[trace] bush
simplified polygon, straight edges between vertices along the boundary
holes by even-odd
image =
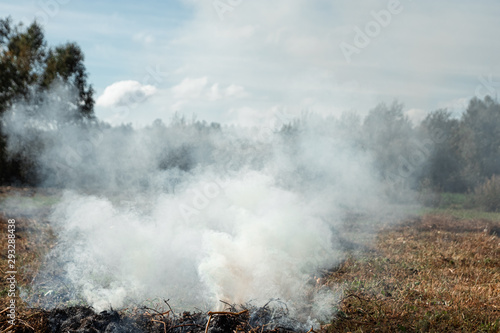
[[[486,180],[483,184],[476,187],[474,193],[474,204],[488,211],[500,211],[500,176],[494,175],[492,177]]]

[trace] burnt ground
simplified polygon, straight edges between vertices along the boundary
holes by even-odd
[[[34,332],[47,333],[55,332],[88,333],[103,332],[107,333],[164,332],[180,333],[197,332],[219,333],[232,332],[273,332],[277,333],[300,332],[306,332],[302,325],[287,317],[286,314],[269,307],[247,309],[237,312],[228,311],[201,313],[195,313],[185,312],[181,314],[175,314],[172,310],[161,312],[151,309],[138,309],[131,313],[121,312],[113,310],[96,313],[92,308],[84,306],[57,308],[49,311],[32,309],[27,310],[25,314],[26,320],[22,319],[13,327],[7,327],[4,331],[13,332]],[[311,328],[308,332],[315,332]]]

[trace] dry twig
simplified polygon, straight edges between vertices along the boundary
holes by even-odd
[[[164,333],[168,332],[166,330],[166,324],[165,322],[153,319],[150,319],[154,322],[157,322],[163,324],[164,326]]]
[[[215,315],[229,315],[238,316],[244,313],[248,312],[248,309],[242,311],[235,313],[237,312],[228,312],[222,311],[212,312],[208,312],[209,317],[210,316]]]

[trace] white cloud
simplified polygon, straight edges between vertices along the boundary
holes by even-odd
[[[239,98],[247,96],[247,94],[242,86],[232,84],[226,88],[225,91],[225,96]]]
[[[182,100],[183,103],[176,102],[175,105],[179,106],[188,101],[201,100],[206,100],[214,102],[226,98],[243,98],[249,95],[242,86],[234,84],[229,85],[225,88],[221,88],[219,83],[214,83],[209,87],[208,77],[195,78],[193,79],[188,77],[182,80],[182,82],[172,88],[173,97],[177,100]]]
[[[495,31],[491,26],[500,26],[491,10],[493,2],[462,4],[458,10],[450,0],[443,3],[424,1],[417,3],[407,0],[401,1],[402,12],[392,15],[390,23],[382,28],[377,36],[370,37],[370,43],[354,56],[349,65],[339,47],[342,42],[353,43],[356,34],[354,26],[364,28],[369,22],[374,21],[373,12],[387,11],[387,1],[363,0],[358,2],[336,1],[276,0],[271,11],[265,0],[254,0],[235,5],[222,21],[210,2],[191,1],[196,14],[182,28],[170,47],[181,61],[175,66],[184,70],[178,74],[179,81],[185,78],[209,77],[197,100],[201,101],[205,98],[213,103],[198,104],[196,109],[189,103],[183,107],[203,116],[235,115],[226,111],[249,107],[244,113],[253,115],[242,119],[250,119],[258,112],[266,113],[272,105],[283,104],[296,114],[305,108],[321,114],[338,114],[347,110],[356,110],[362,115],[381,102],[391,103],[395,98],[406,105],[414,121],[428,112],[438,108],[439,103],[475,93],[477,76],[497,61],[493,55],[500,51],[500,44],[491,43],[495,38]],[[444,7],[448,9],[446,21],[440,14]],[[251,92],[251,98],[244,98],[244,92]],[[351,86],[349,82],[357,82],[356,86]],[[499,6],[493,12],[498,13]]]
[[[428,114],[428,112],[424,110],[415,108],[414,108],[406,111],[405,114],[410,120],[411,122],[412,120],[413,125],[417,126],[419,124],[425,119]]]
[[[172,88],[172,92],[175,98],[180,99],[195,99],[200,97],[205,88],[207,84],[207,77],[196,78],[192,79],[188,77],[184,79],[181,83],[177,85]]]
[[[379,0],[339,1],[275,0],[272,7],[264,0],[240,1],[224,1],[232,7],[221,20],[211,1],[182,0],[183,16],[167,9],[179,2],[164,2],[162,11],[156,6],[146,6],[139,12],[132,10],[137,6],[107,7],[84,5],[74,1],[60,8],[65,13],[49,19],[46,29],[51,44],[63,42],[70,36],[80,44],[85,53],[90,82],[101,92],[108,82],[115,82],[125,75],[141,82],[148,73],[146,68],[160,68],[170,76],[155,85],[160,89],[169,89],[150,102],[161,100],[162,109],[146,108],[140,113],[130,113],[129,117],[143,117],[145,124],[160,116],[169,119],[171,105],[210,121],[224,121],[232,109],[251,108],[246,114],[265,113],[274,105],[281,104],[298,114],[304,108],[323,114],[337,114],[346,110],[356,110],[362,115],[380,102],[402,101],[408,109],[432,111],[464,96],[472,96],[482,83],[477,77],[492,75],[496,82],[500,72],[497,55],[500,51],[500,43],[495,43],[500,26],[500,8],[495,0],[486,0],[478,2],[420,1],[400,0],[403,12],[391,16],[390,23],[383,27],[358,54],[352,54],[352,62],[348,64],[339,47],[342,42],[353,44],[356,34],[354,27],[364,28],[375,20],[372,13],[387,10],[388,2]],[[32,18],[40,6],[5,5],[5,10],[18,18],[24,16]],[[118,104],[101,95],[98,105]],[[78,27],[88,24],[90,30],[82,34]],[[454,110],[464,109],[459,104],[451,103]],[[144,52],[142,45],[147,45],[149,52]],[[356,82],[357,86],[349,86],[349,82]]]
[[[221,93],[219,88],[219,84],[213,84],[209,91],[207,95],[209,100],[212,101],[216,101],[222,98],[223,97]]]
[[[143,85],[136,81],[130,80],[114,82],[111,86],[106,87],[102,95],[97,100],[95,105],[104,107],[129,106],[139,104],[147,100],[151,96],[155,94],[157,90],[153,85]]]

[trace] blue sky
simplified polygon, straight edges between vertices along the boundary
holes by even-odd
[[[395,98],[404,103],[407,114],[417,122],[429,111],[445,107],[458,114],[471,97],[497,92],[500,88],[500,77],[498,32],[500,28],[500,2],[492,0],[478,2],[460,1],[363,0],[359,1],[295,0],[244,0],[96,1],[60,0],[4,1],[0,3],[0,12],[3,17],[11,15],[15,21],[31,22],[35,17],[43,24],[50,46],[73,40],[80,45],[86,56],[85,63],[96,91],[96,112],[99,117],[114,124],[127,123],[146,125],[158,118],[168,121],[175,112],[205,120],[246,125],[271,124],[279,117],[291,117],[305,111],[310,111],[325,115],[338,115],[346,111],[356,111],[362,115],[379,102],[391,103]]]

